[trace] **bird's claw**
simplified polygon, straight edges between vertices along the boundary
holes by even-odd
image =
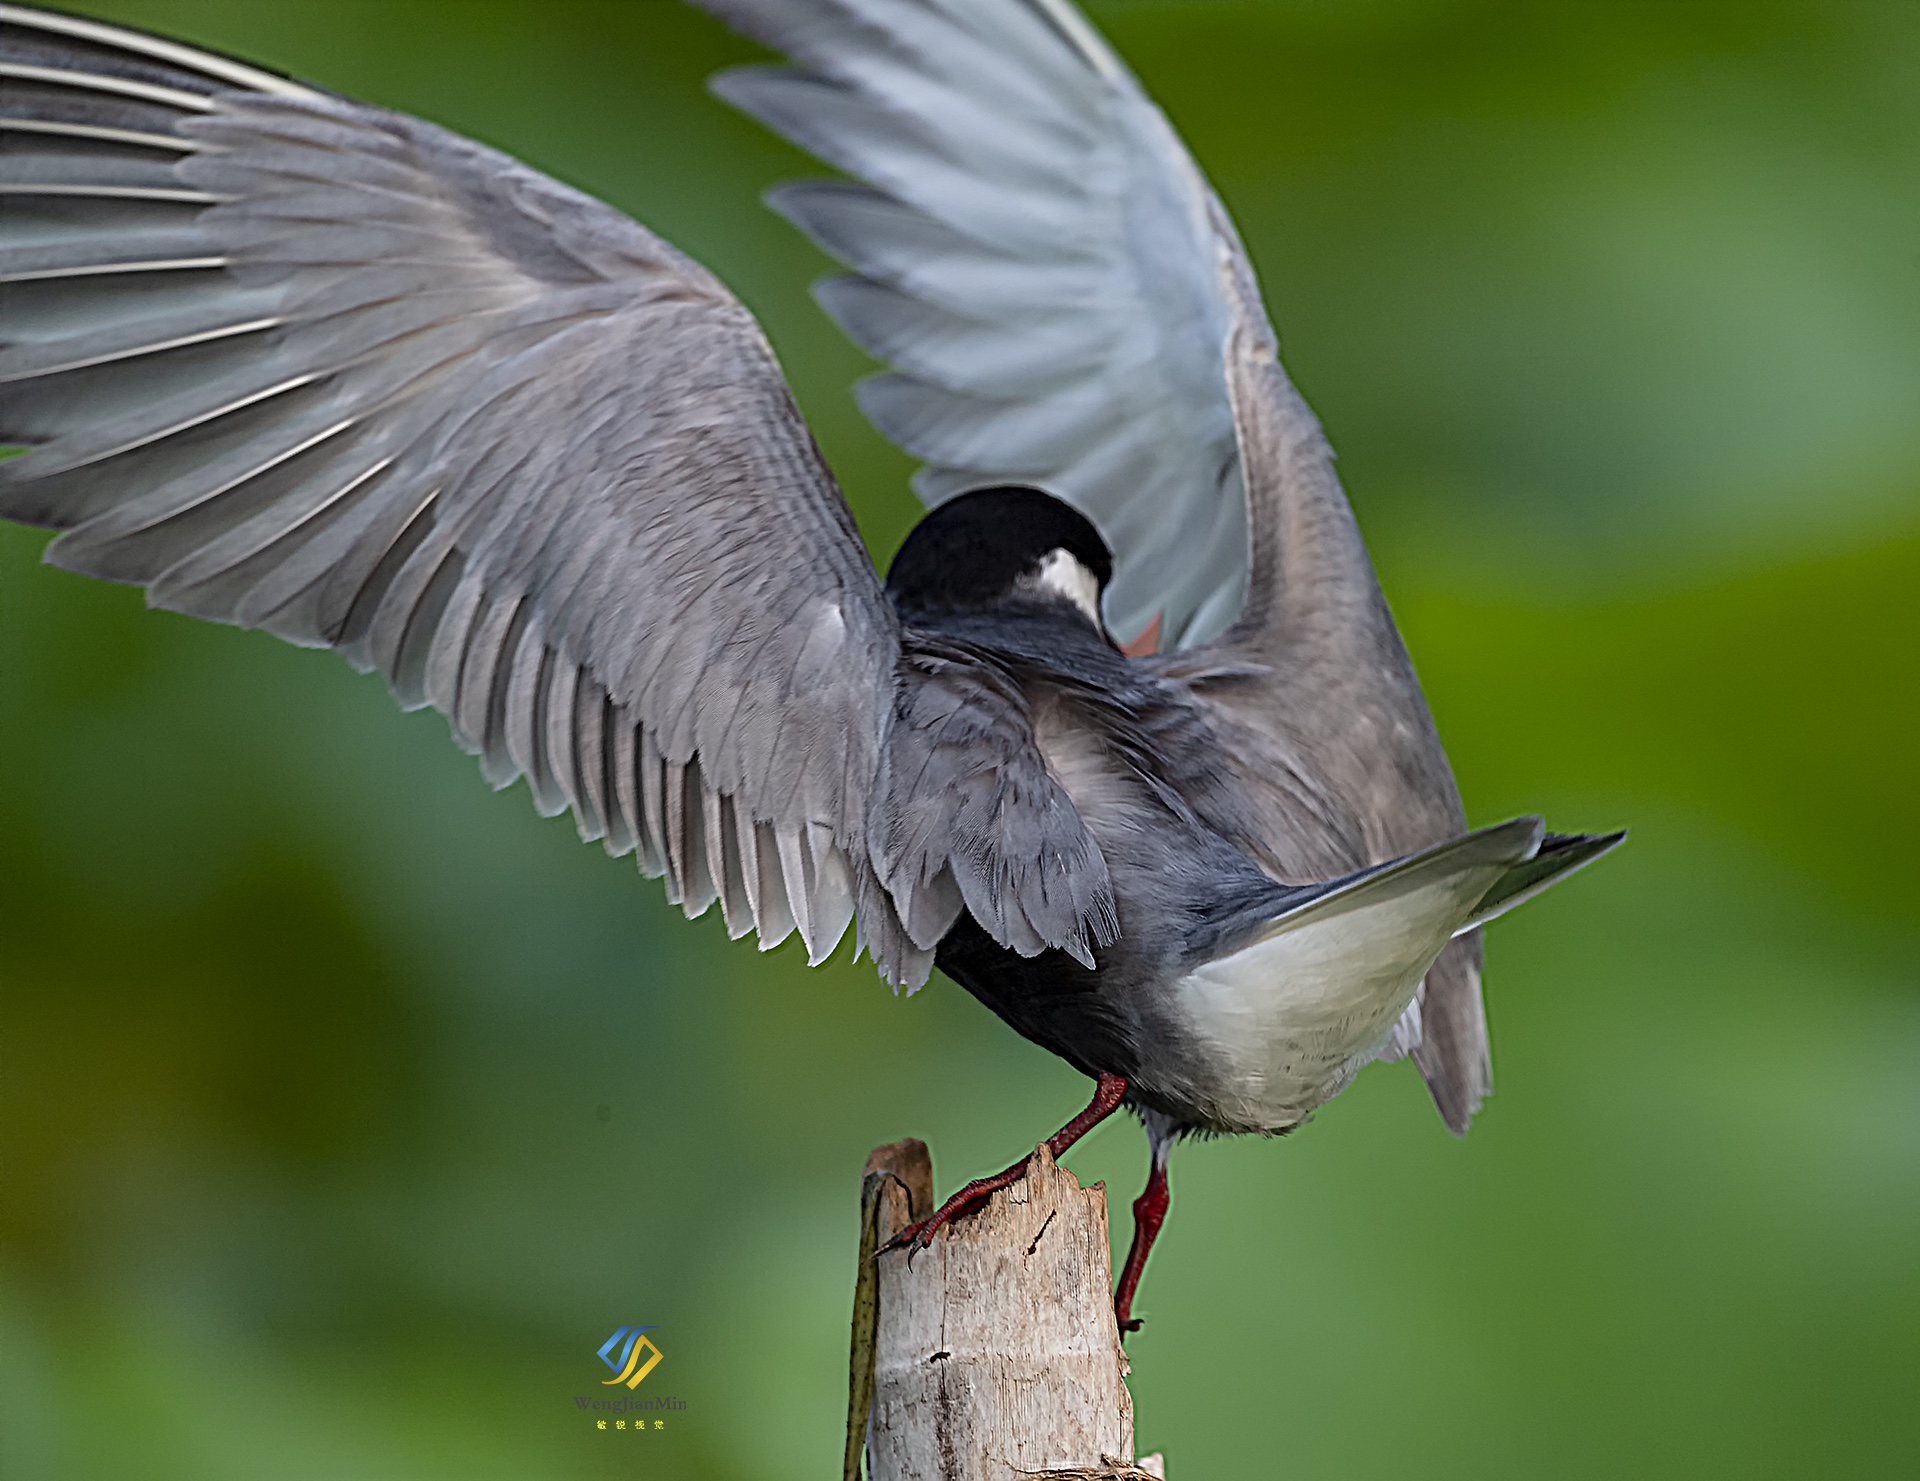
[[[994,1191],[1011,1183],[1025,1170],[1026,1160],[994,1178],[981,1179],[962,1188],[926,1218],[907,1225],[876,1252],[881,1255],[904,1247],[909,1249],[909,1262],[913,1254],[929,1247],[939,1230],[957,1219],[974,1213],[985,1207]]]
[[[911,1246],[915,1252],[930,1245],[933,1230],[928,1227],[931,1223],[931,1219],[918,1221],[905,1227],[879,1248],[875,1254],[882,1255]]]

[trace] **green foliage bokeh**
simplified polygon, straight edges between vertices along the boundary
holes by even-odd
[[[1633,826],[1629,848],[1492,931],[1488,980],[1499,1089],[1464,1142],[1445,1134],[1410,1066],[1374,1068],[1295,1137],[1184,1147],[1132,1354],[1142,1449],[1165,1448],[1174,1477],[1895,1477],[1920,1449],[1920,744],[1920,8],[1820,0],[1113,0],[1091,10],[1162,101],[1243,226],[1295,375],[1325,421],[1477,822],[1538,809],[1559,827]],[[433,715],[408,716],[330,657],[144,610],[138,595],[36,568],[41,535],[6,528],[0,554],[0,1475],[23,1478],[799,1477],[838,1464],[858,1172],[873,1143],[926,1136],[943,1187],[1007,1161],[1078,1107],[1085,1084],[943,982],[894,1002],[866,968],[732,945],[511,792],[492,796]],[[756,201],[761,187],[815,167],[707,97],[703,77],[753,50],[676,4],[574,0],[132,0],[83,8],[230,51],[469,132],[620,205],[717,270],[761,317],[881,559],[915,519],[906,462],[860,421],[847,390],[868,367],[806,299],[825,262]],[[688,1401],[661,1433],[595,1432],[573,1397],[603,1392],[595,1347],[630,1323],[651,1324],[667,1357],[647,1387]],[[1068,1160],[1124,1206],[1144,1169],[1139,1129],[1111,1123]]]

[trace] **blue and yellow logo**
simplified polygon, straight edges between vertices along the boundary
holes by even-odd
[[[660,1361],[663,1354],[651,1340],[642,1335],[651,1327],[619,1327],[598,1351],[598,1356],[618,1376],[603,1382],[603,1386],[623,1385],[635,1390]],[[613,1355],[618,1347],[618,1356]]]

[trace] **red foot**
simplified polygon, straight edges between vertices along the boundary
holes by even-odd
[[[996,1175],[970,1182],[926,1218],[906,1227],[882,1248],[881,1253],[908,1246],[918,1249],[927,1248],[940,1228],[983,1207],[991,1194],[1020,1180],[1031,1161],[1031,1154]],[[1115,1113],[1127,1092],[1127,1082],[1123,1077],[1101,1074],[1098,1078],[1095,1093],[1088,1107],[1046,1141],[1051,1155],[1058,1158],[1094,1127]]]
[[[1151,1248],[1165,1219],[1170,1203],[1170,1192],[1166,1166],[1161,1148],[1156,1147],[1147,1187],[1133,1205],[1134,1225],[1132,1241],[1115,1294],[1115,1312],[1119,1330],[1123,1334],[1138,1331],[1143,1322],[1131,1316],[1131,1306]]]

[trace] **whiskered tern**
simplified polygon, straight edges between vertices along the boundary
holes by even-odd
[[[1621,836],[1552,836],[1532,817],[1473,830],[1314,417],[1289,382],[1235,228],[1160,111],[1068,0],[701,0],[792,64],[721,74],[719,95],[846,174],[777,190],[770,202],[851,271],[820,286],[822,306],[891,370],[860,387],[868,416],[924,465],[914,484],[930,508],[881,581],[755,320],[713,275],[623,214],[454,133],[193,47],[41,9],[0,4],[0,438],[28,450],[0,464],[0,515],[59,531],[46,558],[67,569],[144,587],[151,604],[272,633],[383,674],[404,707],[435,706],[496,787],[525,776],[537,805],[664,881],[671,899],[769,947],[796,932],[818,963],[852,930],[889,982],[912,989],[937,965],[1016,1029],[1095,1079],[1093,1103],[1050,1141],[1056,1154],[1123,1105],[1146,1124],[1152,1165],[1115,1301],[1122,1330],[1167,1203],[1167,1151],[1187,1133],[1285,1133],[1377,1059],[1414,1058],[1448,1126],[1463,1132],[1491,1083],[1478,928],[1611,847]],[[962,1190],[903,1238],[919,1244],[1018,1175],[1021,1165]]]

